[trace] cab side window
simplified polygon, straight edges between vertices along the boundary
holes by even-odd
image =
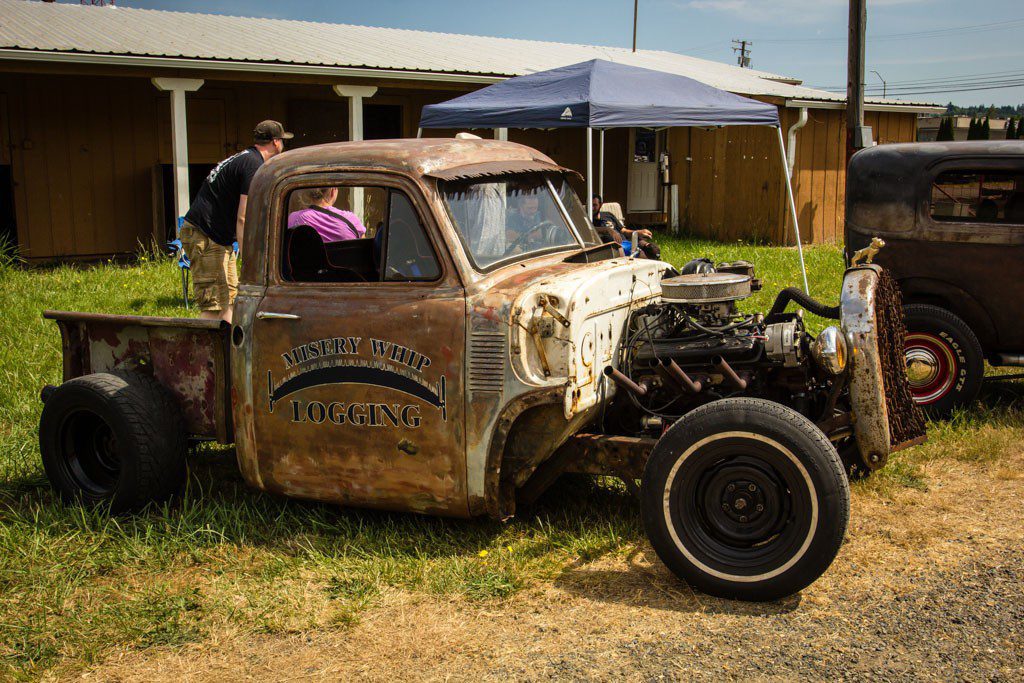
[[[285,224],[282,228],[281,271],[284,280],[296,282],[320,282],[325,283],[435,280],[440,276],[440,267],[420,219],[408,197],[399,190],[385,187],[337,185],[304,188],[290,191],[286,203]]]
[[[931,202],[931,216],[935,221],[1024,225],[1024,172],[962,170],[944,171],[938,175],[932,185]]]

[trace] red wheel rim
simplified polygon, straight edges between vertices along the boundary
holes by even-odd
[[[947,342],[936,334],[915,332],[906,335],[905,350],[907,373],[914,401],[920,405],[929,405],[943,398],[952,390],[959,372],[959,364],[953,351]]]

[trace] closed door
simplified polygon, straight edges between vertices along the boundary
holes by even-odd
[[[439,241],[413,188],[388,179],[318,174],[316,180],[330,184],[296,188],[283,199],[274,268],[253,325],[253,403],[259,483],[266,489],[292,496],[352,505],[463,516],[467,513],[462,370],[465,344],[465,295],[457,276],[438,248]],[[330,225],[339,209],[343,220]]]
[[[632,129],[631,133],[627,199],[627,211],[632,213],[660,211],[660,186],[658,174],[658,132],[646,129]]]

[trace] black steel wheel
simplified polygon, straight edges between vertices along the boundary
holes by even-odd
[[[173,398],[160,384],[148,376],[132,373],[98,373],[67,381],[47,396],[40,422],[40,447],[44,468],[51,483],[61,497],[68,501],[106,505],[115,513],[138,509],[150,502],[165,501],[181,488],[186,476],[186,433],[180,411]]]
[[[833,445],[808,419],[785,406],[754,398],[732,398],[710,403],[684,416],[665,433],[653,450],[644,472],[642,502],[645,529],[657,554],[672,571],[698,589],[720,597],[762,601],[785,597],[809,585],[829,567],[842,542],[849,514],[849,485]]]
[[[912,304],[904,307],[907,332],[904,344],[908,380],[915,403],[932,419],[945,419],[955,410],[968,406],[978,397],[984,377],[984,355],[980,344],[970,327],[960,318],[947,310],[937,306],[922,304]]]

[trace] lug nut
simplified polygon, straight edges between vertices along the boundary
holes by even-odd
[[[725,511],[727,511],[729,510],[729,506],[727,503],[723,503],[722,505],[722,509]]]
[[[764,508],[765,507],[761,504],[757,504],[755,508],[756,511],[758,512],[762,512]]]
[[[747,518],[746,516],[742,516],[738,519],[740,519],[740,522],[747,522]]]
[[[755,492],[757,488],[754,484],[750,484],[747,489],[751,492]]]

